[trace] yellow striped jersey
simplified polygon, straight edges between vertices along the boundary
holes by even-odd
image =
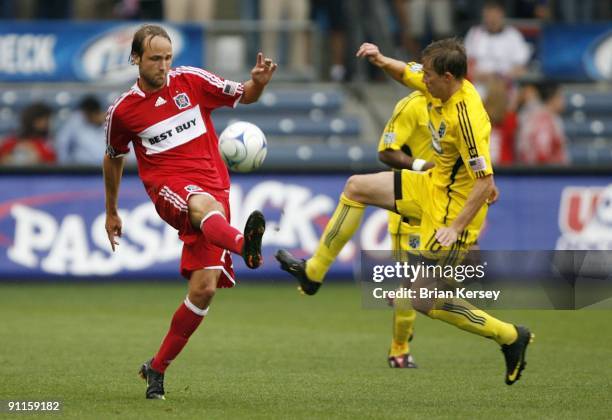
[[[443,208],[449,200],[465,201],[473,186],[475,179],[493,173],[489,149],[489,140],[491,125],[480,96],[472,84],[467,80],[463,80],[462,87],[445,102],[431,96],[424,85],[422,66],[417,63],[409,63],[404,70],[403,81],[405,85],[420,90],[426,96],[432,147],[435,152],[435,166],[432,170],[432,177],[435,213],[445,212]],[[442,196],[446,196],[446,201]]]

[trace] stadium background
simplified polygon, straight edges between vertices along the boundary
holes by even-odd
[[[283,363],[306,357],[308,347],[329,357],[342,354],[343,361],[332,368],[327,359],[312,373],[310,363],[296,362],[295,369],[320,387],[321,408],[313,416],[364,414],[376,417],[375,403],[350,406],[324,399],[325,390],[355,402],[349,390],[366,391],[352,369],[356,363],[371,379],[372,386],[390,384],[398,388],[405,380],[387,377],[383,365],[390,314],[360,310],[358,292],[349,284],[358,268],[358,251],[388,248],[385,212],[369,210],[362,228],[330,273],[338,286],[325,286],[327,297],[310,304],[294,296],[291,281],[277,267],[271,254],[281,246],[303,255],[311,254],[349,174],[383,169],[376,159],[376,143],[396,100],[408,93],[364,63],[351,58],[360,40],[381,39],[393,48],[383,52],[406,59],[412,57],[389,0],[345,2],[345,73],[337,73],[330,53],[332,18],[318,14],[304,20],[265,21],[256,1],[219,1],[210,21],[169,22],[166,3],[155,1],[4,1],[0,5],[0,138],[18,130],[20,112],[33,102],[44,102],[52,108],[51,140],[85,95],[93,94],[105,107],[132,84],[137,70],[127,63],[132,32],[143,21],[162,21],[174,40],[175,64],[200,66],[236,80],[245,80],[264,36],[276,33],[276,56],[281,68],[259,103],[213,114],[218,134],[232,120],[247,120],[259,125],[268,137],[268,157],[260,172],[233,176],[232,207],[234,224],[241,227],[251,209],[261,208],[269,221],[264,246],[266,265],[252,273],[236,261],[237,274],[247,287],[222,294],[213,306],[223,315],[210,325],[210,339],[203,332],[178,364],[176,376],[187,375],[196,388],[199,380],[188,375],[188,363],[200,364],[196,352],[224,351],[229,342],[231,356],[246,363],[238,347],[257,354],[262,348]],[[25,165],[5,162],[0,165],[0,314],[0,362],[6,375],[0,386],[0,398],[61,397],[76,407],[75,416],[92,415],[78,397],[83,381],[37,381],[35,371],[48,363],[35,352],[48,348],[50,373],[72,367],[88,369],[87,352],[105,360],[122,359],[112,370],[130,369],[152,350],[185,286],[177,273],[180,245],[173,231],[158,219],[132,167],[127,169],[120,195],[125,231],[118,254],[110,254],[104,229],[104,201],[100,166],[75,163]],[[526,74],[514,81],[518,86],[545,81],[561,82],[566,102],[563,118],[571,163],[563,166],[506,162],[495,167],[502,199],[491,208],[481,247],[496,250],[611,249],[612,241],[612,10],[608,1],[505,1],[509,22],[520,30],[533,49]],[[578,354],[594,363],[554,377],[578,372],[591,386],[572,396],[570,415],[603,415],[611,382],[597,375],[596,359],[610,360],[610,352],[591,341],[595,331],[610,340],[610,327],[593,315],[526,312],[509,316],[527,319],[557,338],[542,345],[552,351],[564,330],[555,326],[559,318],[569,326],[590,325],[572,337],[587,344],[581,348],[570,346],[551,359],[540,356],[539,378],[531,386],[552,386],[546,372],[557,368],[563,358]],[[233,386],[223,375],[243,383],[245,394],[262,392],[256,384],[287,380],[288,406],[269,413],[274,417],[298,407],[294,415],[310,417],[299,397],[301,384],[288,369],[276,366],[278,378],[269,372],[244,379],[235,367],[214,370],[215,384],[223,390]],[[423,355],[452,340],[458,351],[471,351],[471,341],[425,322],[420,343]],[[252,399],[230,392],[209,415],[262,415],[266,411]],[[453,34],[463,36],[469,26],[478,23],[481,2],[454,1],[452,5]],[[557,402],[570,394],[553,387],[534,403],[533,415],[551,415]],[[471,415],[486,389],[472,384],[475,399],[443,409],[447,416]],[[82,347],[77,360],[65,354],[77,338],[88,341],[87,322],[93,322],[96,339]],[[311,319],[330,323],[313,337],[314,326],[300,330],[299,318],[315,312]],[[399,407],[400,390],[372,394],[391,407]],[[186,388],[177,395],[194,411],[199,393]],[[429,23],[422,35],[409,41],[422,45],[437,37]],[[107,414],[110,408],[88,393],[83,399]],[[274,405],[284,391],[273,387],[264,402]],[[297,65],[290,57],[297,44],[307,57]],[[427,369],[448,363],[443,354],[434,355]],[[431,415],[430,404],[415,403],[416,414]],[[372,28],[371,16],[383,17],[382,34]],[[346,389],[329,378],[336,374],[347,375]],[[350,352],[340,345],[335,331],[344,331]],[[439,386],[433,377],[417,377],[423,386]],[[306,349],[295,349],[279,338],[283,334]],[[102,336],[111,336],[109,356],[104,355]],[[123,400],[117,414],[131,413],[132,407]],[[589,16],[579,16],[581,4],[593,6]],[[100,319],[93,318],[84,302],[90,301]],[[232,406],[232,397],[244,403],[244,411]],[[126,338],[129,329],[151,328]],[[159,312],[145,319],[148,305]],[[213,364],[224,365],[224,358],[213,356]],[[465,375],[475,375],[467,367],[458,369]],[[131,350],[118,351],[122,340]],[[270,308],[263,312],[253,298]],[[271,364],[256,355],[254,363]],[[464,386],[452,379],[445,386]],[[102,392],[116,392],[106,383]],[[248,323],[242,317],[257,312]],[[529,401],[527,389],[518,394]],[[485,409],[482,416],[499,414]],[[257,337],[247,330],[264,331]],[[563,9],[573,3],[574,13]]]

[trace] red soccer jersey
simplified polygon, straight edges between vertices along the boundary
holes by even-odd
[[[218,151],[218,139],[211,118],[211,111],[222,106],[236,106],[243,93],[243,84],[223,79],[205,70],[193,67],[179,67],[169,72],[166,85],[161,89],[152,93],[144,93],[136,83],[110,106],[106,117],[107,153],[111,158],[127,154],[130,150],[128,143],[132,142],[137,159],[139,174],[147,189],[167,177],[186,175],[189,179],[214,189],[228,189],[230,183],[227,169]]]

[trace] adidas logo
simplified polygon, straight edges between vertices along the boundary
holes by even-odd
[[[157,107],[166,104],[166,100],[164,100],[161,96],[159,97],[158,97],[155,103],[155,107]]]

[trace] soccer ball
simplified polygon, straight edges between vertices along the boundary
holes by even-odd
[[[220,153],[228,168],[233,171],[238,172],[250,172],[260,167],[265,159],[267,152],[267,142],[264,133],[255,125],[248,122],[240,121],[228,125],[223,131],[219,137],[219,147]]]

